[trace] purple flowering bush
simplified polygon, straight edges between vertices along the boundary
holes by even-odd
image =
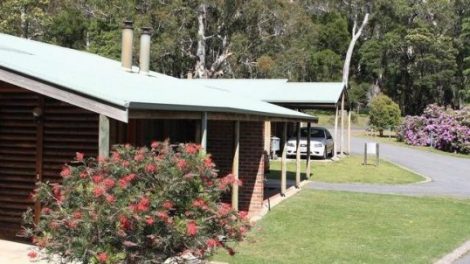
[[[397,137],[399,141],[403,141],[407,144],[418,146],[432,146],[440,150],[452,152],[457,152],[466,154],[470,153],[470,108],[465,108],[461,110],[454,111],[454,110],[447,111],[442,107],[432,104],[427,107],[421,116],[406,116],[403,122],[399,127],[397,133]]]

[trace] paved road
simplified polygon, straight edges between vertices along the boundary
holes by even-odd
[[[363,192],[412,195],[423,196],[445,196],[463,198],[470,198],[470,159],[452,157],[395,145],[387,144],[380,144],[380,153],[382,158],[408,168],[432,179],[430,182],[424,183],[400,185],[357,184],[340,184],[315,182],[309,185],[309,188],[327,190],[339,190]],[[352,153],[363,153],[365,139],[359,138],[352,138]]]

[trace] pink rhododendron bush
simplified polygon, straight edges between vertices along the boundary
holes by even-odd
[[[422,146],[431,146],[444,151],[464,153],[470,153],[470,108],[468,107],[457,111],[451,110],[447,111],[443,108],[436,105],[429,105],[421,116],[407,116],[399,128],[397,135],[399,140],[411,145]]]
[[[78,152],[74,161],[64,167],[61,173],[63,180],[62,185],[44,183],[37,188],[33,197],[42,204],[42,213],[36,225],[31,210],[25,214],[25,236],[32,237],[33,241],[51,261],[60,258],[61,263],[77,262],[86,263],[161,263],[171,257],[190,254],[200,259],[208,257],[216,247],[224,247],[233,255],[233,250],[226,245],[227,241],[241,240],[249,227],[245,212],[234,212],[229,204],[221,203],[220,198],[222,193],[228,190],[231,184],[238,184],[231,175],[219,178],[210,157],[199,150],[199,146],[192,144],[181,145],[174,151],[168,144],[154,142],[151,148],[135,148],[129,145],[115,147],[110,158],[103,159],[85,158]],[[30,257],[39,258],[41,254],[30,252]]]

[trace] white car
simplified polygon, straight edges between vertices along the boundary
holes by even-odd
[[[330,133],[326,128],[320,127],[312,127],[310,131],[310,156],[321,157],[325,159],[334,154],[334,142],[332,137]],[[300,151],[302,156],[307,156],[307,136],[308,128],[304,127],[305,128],[301,128],[300,147]],[[296,137],[288,138],[287,145],[287,156],[295,156],[297,151],[296,144]],[[293,134],[297,136],[297,131]]]

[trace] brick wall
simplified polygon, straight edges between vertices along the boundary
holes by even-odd
[[[264,126],[264,122],[241,122],[240,129],[240,164],[239,168],[240,172],[240,178],[243,182],[243,186],[239,187],[239,210],[247,210],[252,213],[258,211],[262,208],[264,185]],[[211,153],[214,161],[220,171],[220,175],[225,175],[231,172],[233,153],[234,148],[233,144],[234,132],[233,134],[234,125],[234,121],[208,121],[208,143],[207,148],[209,153]],[[225,198],[226,203],[230,201],[230,193]]]

